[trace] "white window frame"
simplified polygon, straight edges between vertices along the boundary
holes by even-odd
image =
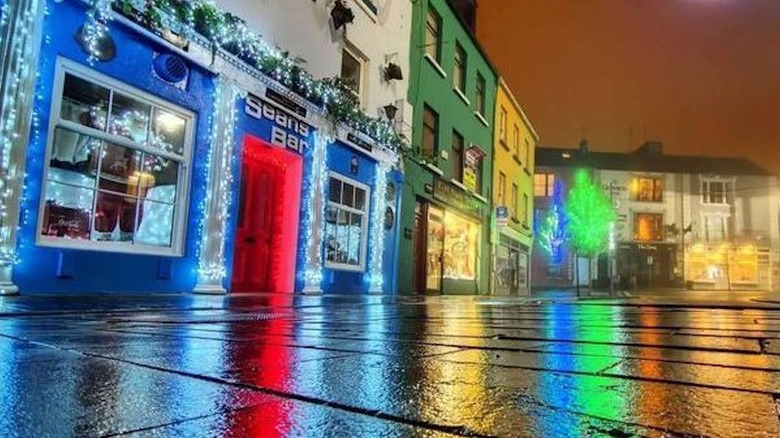
[[[365,272],[366,268],[368,223],[369,217],[371,210],[371,188],[367,185],[332,171],[327,173],[328,179],[332,178],[361,189],[365,191],[365,210],[361,210],[346,206],[342,204],[331,201],[328,193],[326,206],[343,210],[350,213],[362,215],[361,226],[361,235],[360,262],[357,266],[348,264],[335,262],[327,260],[324,243],[321,249],[323,251],[322,258],[325,268],[341,271],[358,272]],[[324,222],[323,227],[328,226]],[[327,232],[323,228],[323,233]]]
[[[195,113],[72,61],[58,56],[56,63],[48,130],[38,210],[38,219],[35,232],[37,245],[44,247],[73,249],[115,253],[180,257],[184,256],[184,246],[187,224],[186,217],[189,210],[191,160],[194,147],[194,128],[198,121]],[[174,213],[172,224],[171,245],[166,247],[133,243],[71,239],[41,235],[46,201],[46,181],[49,177],[51,156],[55,133],[57,127],[65,128],[72,131],[121,146],[175,160],[179,165]],[[177,114],[186,119],[186,129],[184,147],[181,157],[154,148],[139,144],[131,140],[60,118],[65,78],[67,73],[126,96]],[[96,197],[99,191],[96,185],[93,191]],[[91,214],[95,214],[93,201],[93,210]]]
[[[715,243],[727,241],[729,240],[730,233],[729,222],[730,216],[723,214],[702,214],[701,216],[702,232],[701,234],[705,242]],[[718,220],[722,226],[722,234],[720,239],[716,239],[710,236],[710,222],[713,220]],[[720,204],[712,204],[715,205],[722,205]]]
[[[350,88],[350,92],[356,97],[360,106],[363,107],[366,101],[366,91],[367,87],[366,83],[367,77],[366,73],[368,69],[368,60],[351,44],[345,41],[342,47],[342,66],[345,52],[357,62],[359,66],[359,82],[357,85],[358,90],[356,91]]]
[[[733,179],[715,178],[703,178],[701,182],[701,201],[703,205],[722,206],[728,206],[730,197],[733,198],[733,191],[735,186],[735,182]],[[723,202],[719,203],[710,201],[710,194],[709,185],[713,183],[720,183],[724,185],[723,198]]]

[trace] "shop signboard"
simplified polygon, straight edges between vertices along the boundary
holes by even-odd
[[[481,161],[484,156],[484,152],[478,147],[473,145],[467,149],[464,155],[463,183],[470,191],[479,192],[478,181],[478,174]]]
[[[508,225],[509,213],[507,206],[497,206],[496,209],[496,222],[497,226],[501,227],[505,227]]]
[[[478,218],[482,216],[482,203],[470,194],[458,187],[440,178],[435,178],[434,183],[433,192],[434,198],[439,200],[453,207],[470,216]]]
[[[266,120],[272,122],[269,140],[273,144],[302,154],[310,143],[310,137],[313,132],[311,125],[306,122],[307,109],[301,106],[270,89],[266,89],[265,99],[253,94],[248,94],[245,101],[245,113],[249,116],[259,120]]]

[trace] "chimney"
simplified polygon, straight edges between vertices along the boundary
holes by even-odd
[[[647,141],[636,150],[635,153],[643,155],[648,155],[659,156],[663,155],[663,145],[661,141]]]
[[[587,140],[583,138],[579,144],[579,153],[583,155],[584,155],[588,154],[589,150],[589,144]]]
[[[476,22],[477,0],[449,0],[451,6],[455,12],[462,20],[472,34],[476,34]]]

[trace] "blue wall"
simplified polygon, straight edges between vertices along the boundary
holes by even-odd
[[[86,56],[76,44],[73,36],[85,20],[85,9],[78,3],[69,1],[61,3],[49,1],[44,30],[45,39],[38,68],[39,76],[35,109],[38,118],[36,131],[32,133],[28,154],[22,219],[18,247],[19,263],[14,270],[14,280],[23,293],[132,292],[178,292],[192,290],[196,281],[199,210],[205,191],[206,156],[208,151],[209,116],[212,106],[213,82],[210,75],[192,65],[187,91],[182,91],[151,76],[153,50],[157,47],[153,41],[129,31],[117,22],[111,23],[111,34],[117,44],[117,57],[108,63],[97,62],[92,69],[195,112],[197,116],[196,135],[191,169],[190,198],[186,223],[185,252],[183,257],[142,256],[113,253],[40,247],[35,246],[43,170],[56,58],[61,56],[86,65]],[[60,263],[70,272],[70,279],[58,279],[55,272]],[[170,279],[158,278],[168,271]]]

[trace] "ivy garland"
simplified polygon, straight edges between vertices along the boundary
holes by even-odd
[[[153,30],[171,30],[186,39],[195,32],[210,41],[214,50],[220,48],[232,54],[245,63],[277,81],[297,94],[326,110],[329,118],[334,125],[342,124],[367,135],[382,144],[397,152],[405,151],[405,140],[397,134],[389,121],[371,117],[364,113],[346,83],[340,78],[314,79],[303,67],[305,61],[300,58],[290,58],[288,53],[270,46],[258,35],[251,31],[242,19],[220,9],[210,0],[110,0],[117,11]],[[88,0],[94,9],[101,0]]]

